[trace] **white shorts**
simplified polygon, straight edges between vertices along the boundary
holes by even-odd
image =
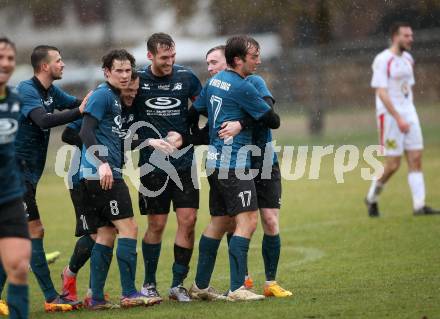
[[[401,156],[404,151],[419,150],[423,150],[423,140],[421,127],[417,113],[412,112],[405,114],[401,114],[404,120],[410,124],[410,128],[408,133],[402,133],[399,128],[395,119],[388,113],[383,113],[377,116],[379,133],[379,140],[380,144],[383,148],[383,155],[388,156]]]

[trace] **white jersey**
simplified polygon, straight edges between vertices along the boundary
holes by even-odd
[[[371,87],[376,88],[386,88],[392,103],[397,112],[401,114],[415,112],[415,107],[413,103],[413,96],[412,87],[415,83],[413,68],[414,62],[413,58],[408,52],[404,52],[401,56],[393,54],[390,49],[386,49],[377,55],[374,60],[372,67],[373,71],[373,75],[371,83]],[[376,94],[376,112],[378,115],[387,112],[386,108],[381,99]]]

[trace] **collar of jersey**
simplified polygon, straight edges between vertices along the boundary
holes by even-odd
[[[121,93],[120,89],[118,89],[110,84],[107,80],[106,83],[113,92],[114,93],[115,93],[118,97]]]
[[[165,81],[171,79],[173,75],[174,71],[174,64],[173,67],[173,71],[170,75],[166,75],[162,77],[154,75],[151,69],[151,65],[149,65],[145,68],[147,68],[147,72],[156,80],[161,81]]]
[[[33,81],[36,86],[38,90],[44,93],[44,95],[47,95],[48,92],[52,86],[52,84],[46,89],[39,80],[36,76],[33,76],[31,80]]]
[[[241,78],[244,79],[244,77],[243,77],[235,71],[231,69],[227,69],[224,71],[234,73],[235,74]]]

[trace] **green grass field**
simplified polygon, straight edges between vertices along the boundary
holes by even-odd
[[[99,318],[142,318],[226,318],[348,318],[440,318],[440,216],[413,217],[405,164],[387,186],[381,198],[382,218],[368,219],[363,200],[370,183],[360,178],[360,167],[345,175],[345,183],[337,184],[333,175],[333,157],[326,157],[322,163],[319,180],[283,181],[283,197],[281,215],[282,254],[277,279],[284,287],[294,290],[294,297],[286,299],[270,299],[254,303],[195,302],[183,305],[167,301],[156,307],[100,312]],[[68,192],[63,186],[63,181],[53,173],[54,150],[58,144],[59,135],[55,131],[48,166],[38,189],[38,202],[46,230],[45,245],[47,251],[60,250],[63,256],[51,267],[52,278],[59,290],[61,270],[68,261],[74,245],[74,215]],[[372,112],[358,112],[348,115],[336,112],[328,115],[328,125],[323,138],[309,138],[304,132],[304,116],[284,116],[282,129],[277,133],[278,144],[300,145],[355,144],[361,147],[377,142]],[[440,208],[440,125],[440,112],[434,106],[419,110],[425,134],[424,172],[427,189],[427,202]],[[175,218],[171,218],[165,235],[158,273],[159,290],[165,296],[171,280],[172,250],[174,233],[176,228]],[[256,290],[261,291],[264,277],[261,249],[262,230],[260,226],[251,243],[249,254],[249,269],[256,283]],[[211,284],[222,292],[228,288],[229,272],[226,245],[223,241]],[[43,297],[32,274],[31,277],[31,318],[48,318],[43,309]],[[196,235],[196,243],[209,219],[207,203],[208,189],[204,182],[201,194],[201,200]],[[116,259],[114,258],[106,288],[112,299],[118,300],[120,292]],[[50,318],[96,318],[97,314],[83,310],[74,313],[50,314]],[[89,274],[88,264],[79,274],[78,284],[80,296],[85,295]],[[137,197],[132,188],[132,197],[141,237],[146,227],[145,219],[138,216]],[[186,285],[190,286],[194,278],[197,258],[197,243]],[[140,252],[138,260],[137,282],[139,286],[143,279],[143,266]]]

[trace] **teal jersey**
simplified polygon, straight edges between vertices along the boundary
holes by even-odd
[[[143,121],[149,123],[150,126],[140,128],[137,133],[140,139],[157,138],[163,138],[167,135],[169,131],[175,131],[183,135],[189,134],[189,126],[187,120],[189,101],[194,101],[199,94],[201,89],[200,81],[192,71],[182,66],[174,65],[171,76],[158,77],[153,74],[150,66],[138,71],[140,79],[140,86],[133,106],[136,114],[136,121]],[[178,170],[184,170],[191,168],[193,160],[193,148],[191,147],[185,154],[178,158],[170,158],[171,164]],[[149,162],[150,157],[153,152],[152,148],[142,148],[140,152],[139,166]]]
[[[254,144],[261,150],[261,156],[253,156],[251,160],[252,164],[252,168],[260,168],[263,166],[264,156],[272,156],[272,165],[278,162],[277,154],[275,153],[271,144],[272,140],[272,131],[266,126],[262,123],[257,121],[254,126],[252,139]],[[263,78],[258,75],[251,75],[245,79],[254,85],[257,90],[262,98],[268,97],[275,101]],[[268,152],[268,154],[264,153]]]
[[[103,156],[111,167],[114,179],[122,179],[122,175],[121,171],[123,163],[122,154],[122,145],[121,141],[124,135],[122,131],[121,110],[122,107],[118,91],[112,87],[106,82],[98,86],[89,98],[86,105],[84,113],[94,117],[98,122],[98,126],[95,131],[98,146],[104,147],[107,154],[99,154]],[[97,172],[98,162],[92,160],[89,155],[85,155],[87,150],[85,145],[83,145],[81,160],[81,171],[80,173],[81,179],[100,179]]]
[[[0,185],[0,205],[20,197],[22,196],[24,190],[22,176],[17,162],[14,143],[19,126],[20,106],[21,101],[17,93],[7,87],[6,90],[6,97],[0,100]]]
[[[25,180],[36,186],[43,172],[46,160],[48,146],[50,135],[50,129],[41,129],[29,118],[29,114],[34,110],[38,108],[43,107],[48,113],[52,113],[56,110],[62,110],[79,106],[78,100],[74,97],[66,93],[55,85],[51,85],[47,90],[43,87],[36,77],[31,78],[33,79],[23,81],[16,87],[22,101],[22,106],[19,121],[19,129],[16,140],[16,147],[17,157],[23,164],[23,172]]]
[[[236,121],[242,119],[248,115],[257,120],[261,118],[266,112],[270,111],[270,107],[261,97],[255,86],[235,72],[229,70],[225,70],[217,74],[206,82],[200,95],[193,105],[199,112],[208,111],[208,119],[210,142],[210,147],[207,160],[207,168],[219,168],[223,169],[246,168],[251,168],[251,163],[250,156],[247,148],[243,146],[252,145],[252,129],[244,129],[237,135],[231,139],[226,141],[218,137],[218,132],[221,128],[221,124],[227,121]]]

